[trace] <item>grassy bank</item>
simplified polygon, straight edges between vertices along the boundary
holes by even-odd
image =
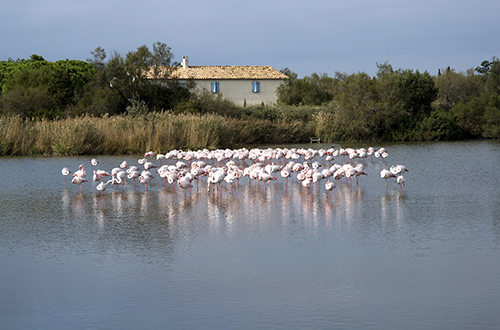
[[[253,118],[241,119],[231,118],[213,114],[196,115],[192,114],[174,114],[170,112],[159,112],[137,117],[123,115],[107,117],[86,116],[56,120],[41,119],[35,120],[4,116],[0,116],[0,155],[65,155],[141,153],[147,150],[162,152],[173,149],[191,149],[236,147],[242,145],[269,143],[294,143],[308,141],[309,137],[316,134],[312,124],[299,120],[287,121],[278,119],[273,121]]]

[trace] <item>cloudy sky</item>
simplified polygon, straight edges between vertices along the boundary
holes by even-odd
[[[195,0],[172,1],[168,0],[17,0],[0,2],[0,60],[27,58],[32,54],[38,54],[51,61],[70,59],[86,60],[96,47],[103,47],[109,55],[113,50],[123,55],[145,44],[151,49],[154,42],[159,41],[168,45],[175,56],[174,60],[181,61],[183,55],[188,55],[190,65],[270,65],[277,69],[288,68],[302,77],[315,73],[333,76],[336,71],[348,73],[365,72],[373,76],[377,70],[377,63],[387,62],[395,68],[418,70],[436,74],[438,69],[449,66],[460,72],[477,66],[484,60],[500,56],[500,1],[496,0],[257,0],[250,1],[224,0],[217,1]]]

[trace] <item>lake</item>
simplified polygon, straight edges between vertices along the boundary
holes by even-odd
[[[348,183],[344,178],[334,191],[326,191],[324,181],[305,189],[294,176],[287,182],[280,176],[268,185],[249,183],[247,177],[240,179],[238,187],[223,184],[220,191],[207,192],[205,178],[188,191],[165,184],[156,173],[147,192],[144,185],[130,181],[123,187],[109,185],[102,194],[92,180],[91,157],[0,157],[0,329],[497,329],[500,322],[500,192],[499,178],[500,141],[467,141],[439,143],[394,143],[375,146],[387,148],[388,158],[364,158],[366,176]],[[410,170],[404,173],[406,183],[402,190],[392,177],[386,187],[379,171],[401,163]],[[61,175],[63,165],[75,172],[79,164],[85,164],[88,182],[82,184],[81,192]],[[124,160],[137,165],[138,155],[96,157],[100,163],[95,167],[110,171]],[[318,143],[298,147],[329,148]],[[330,166],[320,157],[316,157],[325,167]],[[331,163],[343,163],[340,156]]]

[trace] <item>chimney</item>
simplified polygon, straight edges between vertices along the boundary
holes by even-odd
[[[189,64],[188,66],[188,56],[183,56],[182,59],[182,67],[184,68],[188,68]]]

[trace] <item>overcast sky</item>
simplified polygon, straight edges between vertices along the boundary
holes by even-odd
[[[71,59],[87,60],[96,47],[103,47],[109,55],[113,50],[123,55],[143,45],[151,46],[158,41],[167,44],[175,56],[174,60],[180,62],[183,55],[188,55],[190,65],[270,65],[277,69],[289,68],[301,77],[325,73],[333,77],[336,71],[348,73],[365,72],[372,76],[377,72],[377,63],[387,62],[396,68],[426,71],[435,76],[438,69],[449,66],[460,72],[477,66],[484,60],[500,56],[500,1],[496,0],[257,0],[248,1],[228,0],[217,1],[195,0],[172,1],[164,0],[133,1],[129,0],[7,0],[0,3],[0,60],[27,58],[33,53],[52,61]]]

